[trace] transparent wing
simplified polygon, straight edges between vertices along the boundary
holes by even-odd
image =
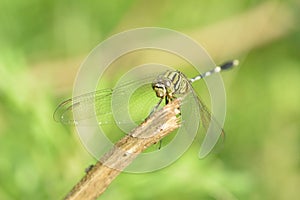
[[[210,124],[211,122],[213,127],[214,126],[215,130],[220,132],[222,137],[225,137],[225,133],[223,129],[219,123],[211,113],[207,107],[199,97],[199,96],[195,94],[196,98],[196,99],[198,102],[201,118],[202,125],[206,132],[207,132]]]
[[[153,104],[153,102],[155,106],[155,101],[158,101],[155,94],[152,90],[151,86],[148,82],[153,80],[154,76],[150,76],[136,81],[124,83],[117,87],[113,89],[107,89],[99,90],[81,95],[67,100],[61,103],[56,109],[53,116],[55,120],[64,124],[75,124],[91,118],[96,116],[100,124],[109,124],[113,122],[112,113],[112,96],[113,94],[121,98],[123,96],[130,91],[135,90],[138,86],[137,92],[134,93],[134,97],[130,104],[136,104],[140,111],[142,107],[138,102],[142,102],[144,104]],[[122,100],[121,102],[113,105],[119,107],[124,106],[128,105],[121,105]],[[147,83],[143,85],[141,83]],[[149,98],[150,95],[153,98]]]
[[[86,119],[88,119],[94,116],[95,111],[99,113],[100,114],[109,114],[110,111],[109,111],[111,95],[113,90],[111,89],[103,89],[105,90],[100,90],[93,92],[81,95],[65,101],[60,104],[56,109],[54,113],[54,118],[55,120],[64,124],[74,124],[79,121]],[[76,122],[74,118],[74,117],[76,114]],[[94,105],[99,105],[100,106],[96,106]]]
[[[193,94],[198,103],[200,114],[201,122],[206,134],[203,142],[202,143],[199,155],[200,158],[203,158],[213,150],[211,149],[216,149],[215,147],[216,145],[218,150],[224,143],[225,137],[225,133],[222,127],[203,102],[195,92],[193,90]]]

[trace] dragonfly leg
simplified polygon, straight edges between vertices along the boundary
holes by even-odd
[[[92,164],[88,166],[85,170],[85,171],[87,174],[90,170],[91,172],[91,169],[95,166]]]
[[[151,114],[157,110],[160,105],[162,101],[162,97],[157,104],[153,109],[151,112]]]
[[[162,146],[162,140],[160,140],[159,143],[158,149],[160,150]]]
[[[171,96],[166,96],[165,98],[165,102],[166,106],[169,102],[171,102],[177,98],[173,96],[169,97]]]
[[[167,95],[165,98],[165,104],[167,105],[169,103],[169,99]]]
[[[146,120],[150,118],[153,113],[158,109],[163,99],[161,97],[159,101],[157,104],[152,110],[146,119]]]

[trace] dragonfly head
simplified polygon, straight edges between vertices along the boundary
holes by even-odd
[[[166,79],[160,78],[156,80],[152,83],[152,87],[155,92],[157,97],[162,98],[166,97],[168,93],[169,89],[171,85],[171,83],[169,79]]]

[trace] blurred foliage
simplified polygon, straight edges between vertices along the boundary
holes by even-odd
[[[84,174],[84,169],[95,161],[83,148],[72,127],[66,127],[53,121],[52,114],[58,102],[58,97],[52,84],[32,74],[32,63],[45,61],[49,63],[54,59],[69,59],[83,54],[85,55],[100,42],[118,30],[142,26],[159,26],[181,30],[203,27],[242,12],[264,1],[192,1],[135,1],[131,0],[123,1],[38,1],[34,0],[22,1],[14,1],[2,0],[0,4],[0,142],[0,199],[61,199],[68,191]],[[144,174],[132,174],[122,173],[111,185],[103,195],[102,199],[279,199],[299,199],[300,177],[300,110],[299,106],[300,98],[299,88],[300,82],[300,39],[299,28],[295,28],[289,35],[252,51],[245,55],[239,68],[223,76],[227,91],[227,115],[225,129],[228,132],[224,148],[220,154],[211,156],[203,160],[197,158],[198,146],[194,146],[171,166],[156,172]],[[129,25],[121,21],[140,8],[146,12],[132,18]],[[292,10],[300,10],[298,1],[285,1]],[[145,23],[139,24],[140,18],[145,18]]]

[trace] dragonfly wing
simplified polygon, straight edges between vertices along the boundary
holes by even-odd
[[[136,90],[138,88],[142,88],[143,93],[148,93],[155,94],[152,90],[150,84],[156,75],[153,75],[133,81],[123,82],[120,85],[113,89],[107,89],[99,90],[81,95],[67,100],[61,103],[57,108],[54,113],[54,120],[66,124],[70,124],[85,123],[89,119],[97,117],[99,124],[109,124],[113,121],[112,112],[112,103],[116,108],[118,110],[122,110],[126,107],[125,103],[127,103],[124,98],[129,93]],[[138,95],[142,97],[148,97],[144,94]],[[113,99],[111,98],[118,99],[112,102]],[[140,101],[145,103],[145,100]]]
[[[225,133],[223,129],[219,123],[216,119],[211,113],[207,107],[199,97],[197,94],[194,94],[195,97],[197,101],[199,106],[199,110],[200,112],[202,125],[206,132],[207,132],[211,123],[215,128],[216,129],[221,132],[221,135],[224,135]]]
[[[206,135],[203,142],[201,146],[200,154],[200,158],[202,158],[206,156],[214,147],[217,143],[223,144],[223,143],[225,139],[225,133],[222,127],[203,102],[199,97],[198,95],[194,93],[195,99],[197,100],[199,107],[201,122],[204,129],[206,133]]]
[[[54,119],[64,124],[75,124],[80,122],[91,118],[97,115],[105,115],[110,113],[110,107],[111,97],[113,90],[109,89],[103,89],[105,90],[100,90],[93,92],[81,95],[65,101],[60,104],[57,108],[54,113]]]

